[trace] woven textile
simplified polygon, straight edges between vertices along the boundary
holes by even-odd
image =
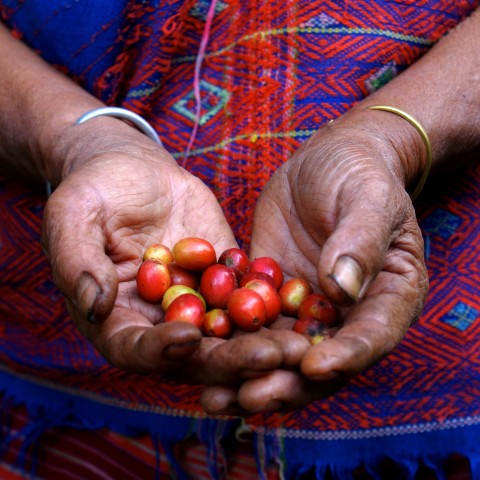
[[[469,167],[440,188],[425,193],[416,206],[426,241],[431,290],[422,318],[393,353],[333,397],[287,415],[259,415],[249,420],[246,428],[238,419],[206,418],[197,404],[199,388],[123,373],[106,364],[76,330],[53,283],[38,240],[45,193],[0,178],[0,389],[5,395],[3,410],[8,413],[8,404],[27,403],[31,421],[23,433],[27,450],[49,426],[61,425],[92,429],[108,427],[125,434],[150,433],[173,464],[169,467],[181,477],[180,466],[173,462],[174,444],[192,434],[205,442],[208,459],[216,459],[238,427],[254,436],[260,476],[272,464],[279,464],[287,479],[315,471],[320,479],[328,469],[334,478],[348,478],[361,463],[373,476],[379,473],[383,458],[390,457],[400,464],[403,478],[412,478],[421,460],[439,472],[447,455],[457,452],[469,457],[474,474],[480,479],[480,302],[479,298],[480,218],[480,167]],[[122,1],[0,0],[2,20],[46,59],[109,104],[132,109],[153,123],[165,146],[181,164],[200,177],[215,191],[241,245],[248,247],[252,213],[259,192],[277,166],[284,162],[323,122],[333,119],[406,68],[477,6],[479,1],[283,1]],[[212,4],[215,10],[204,57],[198,55]],[[210,461],[211,475],[221,478],[221,462]],[[6,421],[4,444],[12,440]]]

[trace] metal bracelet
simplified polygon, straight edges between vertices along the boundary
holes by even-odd
[[[146,135],[156,143],[162,146],[163,145],[158,135],[152,126],[144,119],[139,115],[129,110],[118,107],[102,107],[95,109],[88,112],[79,117],[75,123],[75,125],[79,125],[96,117],[105,116],[109,116],[129,121],[139,130]],[[46,184],[47,194],[48,198],[51,194],[52,190],[51,184],[48,181]]]
[[[432,163],[432,149],[429,137],[422,125],[412,116],[399,108],[382,105],[368,106],[367,109],[376,110],[381,110],[398,115],[410,123],[419,133],[424,143],[426,151],[426,164],[421,176],[415,188],[410,195],[413,202],[418,197],[422,190],[428,177]]]

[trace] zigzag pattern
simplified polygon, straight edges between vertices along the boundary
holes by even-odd
[[[383,69],[387,64],[391,76],[403,70],[446,32],[478,6],[479,1],[441,1],[393,2],[377,0],[343,1],[225,0],[217,13],[202,70],[202,123],[192,151],[186,158],[186,167],[206,181],[217,194],[240,241],[248,246],[252,213],[258,194],[274,169],[288,158],[308,136],[324,122],[338,116],[388,78]],[[422,425],[428,422],[479,417],[480,336],[479,265],[480,226],[479,209],[480,175],[478,166],[452,180],[428,203],[419,206],[418,212],[427,243],[428,265],[433,281],[423,317],[394,353],[333,397],[286,416],[264,415],[251,419],[250,424],[267,430],[282,425],[286,435],[309,438],[313,432],[362,431],[401,425]],[[130,1],[124,12],[112,2],[109,21],[88,31],[72,29],[74,46],[69,54],[51,49],[46,41],[51,28],[81,8],[81,1],[64,6],[62,1],[0,2],[1,17],[44,55],[106,101],[135,110],[154,124],[167,148],[181,163],[193,128],[192,90],[194,63],[204,25],[205,0],[164,1],[160,11],[154,2]],[[0,272],[0,361],[7,368],[46,382],[131,408],[199,417],[198,389],[162,382],[159,378],[123,374],[105,363],[79,334],[66,314],[62,298],[49,279],[49,269],[40,249],[39,234],[44,193],[0,179]],[[33,35],[27,27],[37,6],[42,28]],[[114,32],[114,44],[106,49],[105,44]]]

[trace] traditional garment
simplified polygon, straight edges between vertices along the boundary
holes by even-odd
[[[236,436],[252,438],[257,470],[244,478],[350,478],[357,471],[380,479],[389,460],[397,465],[398,478],[413,478],[420,465],[433,469],[442,479],[446,459],[454,453],[468,458],[474,478],[480,478],[480,302],[479,298],[480,218],[480,167],[476,165],[449,178],[448,184],[424,194],[416,206],[426,241],[431,288],[422,318],[394,352],[333,396],[290,414],[262,414],[247,420],[207,417],[197,404],[200,388],[177,384],[155,375],[143,376],[124,373],[107,364],[77,331],[50,276],[38,237],[46,192],[0,179],[0,389],[2,393],[3,464],[42,475],[42,439],[53,429],[112,431],[129,437],[151,435],[151,448],[159,458],[154,469],[160,478],[188,478],[175,446],[183,440],[198,439],[203,447],[206,475],[215,478],[235,478],[232,467],[224,476]],[[258,194],[270,176],[322,123],[336,117],[401,72],[478,6],[479,1],[298,1],[184,0],[180,1],[58,0],[0,0],[0,14],[8,26],[47,60],[110,105],[131,109],[150,121],[175,159],[213,188],[241,245],[248,248],[253,210]],[[101,461],[87,473],[61,470],[62,478],[111,478]],[[127,454],[121,478],[147,478],[140,470],[130,469]],[[208,44],[204,53],[201,48],[202,37]]]

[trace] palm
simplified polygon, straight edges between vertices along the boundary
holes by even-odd
[[[150,321],[157,321],[162,312],[139,298],[134,287],[136,273],[143,253],[148,245],[155,243],[162,243],[171,247],[180,239],[186,237],[198,237],[210,240],[218,253],[235,244],[235,239],[212,192],[197,178],[176,167],[158,171],[155,164],[146,166],[140,165],[135,169],[135,180],[126,186],[120,179],[128,177],[127,173],[116,167],[115,171],[121,188],[102,192],[97,208],[102,211],[102,217],[110,219],[103,226],[108,242],[105,249],[107,254],[115,266],[119,282],[119,294],[116,301],[118,305],[129,306],[141,311]],[[109,172],[102,169],[102,174],[107,178]]]
[[[280,370],[264,378],[250,381],[239,390],[238,399],[247,411],[257,410],[274,400],[278,408],[294,408],[334,392],[349,379],[386,355],[398,344],[412,321],[418,316],[426,294],[427,280],[423,257],[422,240],[410,201],[401,184],[382,156],[372,153],[372,146],[340,138],[328,139],[328,132],[319,131],[318,136],[311,141],[274,175],[263,191],[256,208],[251,253],[253,257],[268,255],[277,259],[287,275],[307,278],[315,288],[324,291],[339,307],[342,326],[332,338],[310,348],[303,359],[298,373]],[[354,294],[338,282],[337,261],[347,258],[353,260],[363,273],[362,284]],[[213,392],[206,392],[204,403],[206,410]]]
[[[267,370],[278,366],[283,360],[282,350],[275,343],[265,338],[252,339],[240,338],[227,342],[217,339],[203,339],[197,328],[182,322],[160,323],[163,313],[158,305],[148,304],[138,296],[135,286],[135,276],[146,246],[159,242],[171,246],[181,237],[196,236],[210,240],[218,253],[235,245],[234,237],[213,194],[202,182],[178,167],[173,162],[133,158],[126,154],[110,153],[103,155],[72,173],[53,194],[47,205],[44,221],[44,243],[56,282],[65,294],[68,307],[77,325],[105,358],[122,369],[140,372],[175,372],[175,378],[190,382],[232,383],[239,381],[239,371]],[[86,321],[87,317],[97,322]]]
[[[257,205],[254,226],[254,230],[251,247],[251,258],[266,256],[274,257],[281,265],[283,270],[287,277],[302,277],[308,280],[318,288],[317,269],[321,248],[326,238],[313,239],[307,227],[301,220],[292,199],[291,189],[283,169],[280,169],[265,187]]]

